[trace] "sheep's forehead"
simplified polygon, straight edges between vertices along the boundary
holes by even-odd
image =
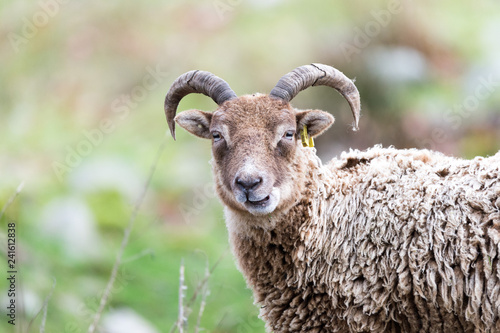
[[[221,126],[226,126],[230,134],[241,133],[241,134],[251,132],[267,133],[271,134],[281,125],[286,125],[293,126],[295,122],[295,112],[287,102],[272,98],[266,95],[257,94],[255,95],[247,95],[228,101],[221,106],[214,114],[212,122],[212,129]]]

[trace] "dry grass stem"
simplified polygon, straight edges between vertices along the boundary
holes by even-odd
[[[43,304],[39,311],[38,311],[30,321],[27,328],[26,332],[29,332],[31,327],[36,319],[40,314],[43,310],[43,314],[40,326],[40,333],[45,333],[46,316],[47,318],[48,303],[50,300],[55,289],[56,285],[56,279],[54,278],[53,277],[54,281],[51,290],[48,295],[45,299]]]
[[[11,196],[5,204],[0,213],[0,221],[8,207],[10,206],[22,190],[24,186],[24,181],[22,181],[18,186],[15,193],[12,195]]]
[[[184,292],[187,288],[184,283],[184,261],[182,260],[180,269],[181,273],[179,289],[179,315],[177,320],[170,330],[170,333],[174,333],[178,328],[181,333],[187,329],[188,322],[187,320],[191,311],[192,307],[201,294],[201,301],[195,331],[199,332],[200,321],[206,305],[206,298],[210,293],[208,287],[208,281],[211,275],[228,251],[226,248],[226,251],[222,254],[214,265],[209,269],[208,259],[207,258],[204,278],[199,282],[188,302],[184,304],[185,295]]]
[[[200,329],[200,323],[201,319],[206,303],[206,299],[207,297],[210,293],[207,282],[205,284],[202,293],[202,297],[199,310],[197,321],[195,329],[195,333],[198,333]],[[205,273],[205,280],[208,281],[210,274],[208,259],[206,260]]]
[[[166,138],[158,149],[157,154],[150,168],[149,174],[142,191],[135,204],[126,229],[124,230],[124,234],[121,245],[116,257],[112,272],[105,290],[101,298],[98,309],[91,324],[88,329],[88,333],[94,333],[96,329],[104,309],[111,294],[111,291],[114,284],[125,248],[127,246],[132,229],[140,208],[143,202],[151,181],[153,175],[158,164],[161,155],[166,145]]]
[[[49,294],[46,298],[43,305],[43,314],[42,321],[40,327],[40,333],[44,333],[45,331],[45,327],[47,314],[48,308],[48,303],[51,298],[56,286],[56,280],[54,277],[54,280],[53,285]]]
[[[184,333],[184,328],[187,328],[187,318],[185,313],[185,309],[183,303],[183,301],[185,297],[185,290],[187,290],[187,286],[185,286],[184,267],[184,261],[185,260],[181,259],[180,273],[179,284],[179,311],[177,323],[177,329],[178,327],[180,333]]]

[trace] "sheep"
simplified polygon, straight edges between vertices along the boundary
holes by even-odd
[[[225,81],[208,72],[191,71],[182,75],[174,82],[165,99],[166,119],[175,140],[175,122],[195,136],[212,140],[212,169],[218,196],[223,204],[230,244],[238,266],[253,294],[268,332],[500,332],[500,152],[491,157],[463,160],[428,150],[384,148],[376,146],[365,151],[351,150],[323,165],[309,139],[319,135],[332,125],[334,118],[326,112],[317,110],[296,110],[289,103],[299,91],[315,85],[326,85],[339,91],[348,101],[354,117],[353,127],[357,129],[360,112],[359,92],[352,81],[335,68],[320,63],[299,67],[282,77],[270,94],[236,95]],[[212,98],[219,106],[214,113],[190,109],[175,116],[179,101],[188,93],[202,93]]]

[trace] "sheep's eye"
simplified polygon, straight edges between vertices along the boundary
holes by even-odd
[[[212,135],[214,142],[220,141],[222,139],[222,135],[218,132],[212,132]]]
[[[290,140],[292,140],[294,138],[295,132],[296,131],[290,131],[292,130],[285,132],[285,135],[284,133],[283,138]]]

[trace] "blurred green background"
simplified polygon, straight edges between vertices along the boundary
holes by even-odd
[[[161,143],[167,141],[134,226],[111,297],[100,321],[100,332],[168,332],[177,320],[180,261],[184,258],[186,303],[204,277],[207,260],[211,268],[221,257],[207,283],[210,292],[199,327],[211,332],[264,332],[264,325],[257,317],[258,311],[229,250],[221,206],[213,192],[210,167],[210,142],[192,137],[179,128],[176,143],[168,135],[163,110],[163,99],[174,78],[191,69],[207,70],[225,79],[237,94],[270,91],[280,77],[296,67],[313,62],[330,64],[356,80],[364,105],[359,132],[350,131],[351,116],[346,102],[333,90],[322,87],[307,89],[292,102],[298,108],[319,108],[335,114],[336,124],[317,141],[318,154],[325,161],[351,148],[365,149],[378,143],[399,148],[429,148],[463,158],[493,154],[500,149],[500,9],[497,1],[480,0],[470,4],[453,1],[289,1],[239,0],[181,1],[88,1],[50,0],[13,2],[2,0],[0,4],[0,78],[2,86],[0,93],[0,207],[6,208],[1,219],[0,244],[3,256],[0,270],[1,332],[38,332],[41,326],[47,332],[86,332],[107,282],[126,227]],[[16,223],[17,313],[15,327],[8,324],[7,223]],[[181,102],[179,110],[194,108],[213,111],[215,104],[205,96],[191,95]],[[192,304],[188,331],[195,332],[200,297]],[[37,315],[56,280],[56,285],[48,302],[46,324],[42,325],[42,314]],[[7,205],[21,183],[25,185],[11,204]]]

